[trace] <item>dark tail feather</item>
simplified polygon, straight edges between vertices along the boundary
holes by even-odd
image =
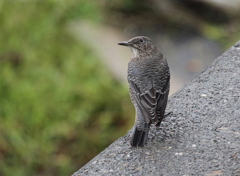
[[[150,125],[146,123],[144,123],[144,127],[140,129],[138,129],[135,125],[133,132],[130,142],[131,146],[139,146],[143,147],[147,141],[148,137],[148,133],[149,131]]]

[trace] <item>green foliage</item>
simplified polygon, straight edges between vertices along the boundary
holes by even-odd
[[[0,38],[0,154],[0,175],[15,175],[19,176],[34,175],[70,175],[117,138],[126,132],[129,121],[128,117],[133,116],[133,108],[130,103],[127,88],[111,78],[92,51],[72,39],[65,30],[68,20],[78,17],[85,17],[97,20],[101,17],[95,4],[90,1],[83,1],[77,2],[72,0],[68,1],[49,0],[47,1],[3,1],[0,5],[0,23],[1,27]]]

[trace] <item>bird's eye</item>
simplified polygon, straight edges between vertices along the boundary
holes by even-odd
[[[142,39],[138,40],[142,43],[145,41]]]

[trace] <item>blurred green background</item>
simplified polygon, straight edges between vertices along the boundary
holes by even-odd
[[[134,21],[141,26],[145,19],[145,25],[151,24],[162,19],[167,26],[179,25],[179,21],[167,17],[167,15],[152,13],[150,22],[146,17],[151,9],[147,0],[141,4],[134,0],[117,1],[71,0],[2,0],[0,4],[0,135],[0,175],[24,176],[29,175],[70,175],[77,170],[116,139],[126,133],[132,125],[134,120],[134,110],[129,98],[127,86],[113,77],[104,64],[100,61],[99,56],[93,49],[86,46],[84,42],[78,41],[69,32],[67,23],[77,19],[87,19],[95,23],[111,23],[120,28]],[[215,40],[222,44],[223,48],[227,48],[236,40],[240,33],[237,33],[239,18],[234,18],[234,22],[227,20],[233,18],[229,16],[226,21],[222,21],[220,25],[202,18],[201,27],[192,25],[192,30],[196,30],[205,37]],[[232,28],[222,28],[223,24],[231,24],[238,24],[233,29],[236,35],[232,35]],[[189,27],[190,23],[180,25]]]
[[[0,157],[0,176],[11,175],[21,176],[32,175],[70,175],[120,136],[126,133],[130,122],[127,117],[133,116],[133,109],[129,99],[127,87],[112,78],[92,50],[84,46],[84,44],[76,41],[66,32],[66,25],[69,20],[78,17],[91,19],[98,22],[101,14],[93,3],[86,1],[60,1],[49,0],[47,1],[7,1],[1,2],[0,7],[1,12],[0,17],[1,30],[0,35]]]

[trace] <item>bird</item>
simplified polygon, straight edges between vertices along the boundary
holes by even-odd
[[[156,125],[156,127],[159,127],[162,121],[166,117],[164,116],[168,98],[170,86],[170,72],[167,60],[163,55],[161,51],[157,48],[150,38],[143,36],[137,36],[127,41],[118,43],[118,45],[126,46],[131,48],[132,53],[132,57],[128,64],[127,78],[129,85],[130,98],[135,108],[136,113],[135,122],[132,135],[130,141],[130,145],[134,147],[144,147],[147,142],[149,130],[151,125]]]

